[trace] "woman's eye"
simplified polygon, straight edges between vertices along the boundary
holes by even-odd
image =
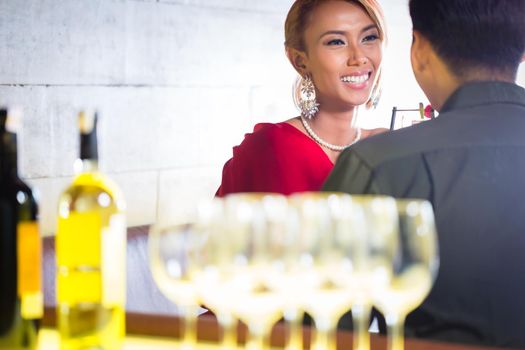
[[[328,40],[327,45],[332,46],[343,45],[345,44],[343,40],[339,39],[333,39],[329,41]]]
[[[376,34],[370,34],[372,35],[367,35],[367,36],[363,38],[363,42],[369,42],[374,41],[379,39],[379,36]]]

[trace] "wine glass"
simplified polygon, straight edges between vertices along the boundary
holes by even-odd
[[[206,233],[201,246],[193,256],[196,268],[193,278],[197,292],[203,304],[215,314],[222,329],[220,340],[222,349],[234,349],[237,345],[237,337],[236,332],[237,321],[232,312],[235,299],[231,297],[228,287],[229,280],[233,273],[231,262],[233,256],[232,243],[228,236],[224,223],[224,204],[222,199],[216,198],[211,201],[201,203],[198,207],[197,219],[200,227],[204,229]]]
[[[299,193],[291,197],[290,201],[297,211],[300,223],[301,250],[300,257],[303,271],[309,276],[310,280],[304,278],[301,286],[302,292],[297,292],[304,296],[302,301],[304,309],[313,317],[316,329],[314,344],[314,349],[335,349],[336,345],[335,332],[339,318],[352,307],[353,299],[353,292],[355,287],[353,283],[353,256],[348,252],[357,247],[355,236],[362,236],[363,224],[362,217],[348,194],[336,193]],[[353,232],[361,229],[360,233]],[[310,262],[309,266],[304,262]]]
[[[184,223],[158,224],[153,226],[149,235],[148,244],[150,268],[154,279],[161,292],[171,301],[181,308],[181,312],[184,320],[181,324],[182,339],[181,344],[182,349],[193,349],[196,344],[196,322],[199,309],[199,302],[197,294],[192,278],[192,274],[195,269],[191,255],[198,249],[202,239],[201,232],[193,221]]]
[[[300,225],[300,219],[297,212],[289,205],[285,208],[280,209],[286,216],[285,229],[269,230],[267,238],[268,264],[269,272],[265,275],[267,286],[273,291],[281,295],[283,299],[283,315],[286,327],[285,350],[303,350],[303,343],[302,323],[304,314],[304,303],[302,297],[304,289],[315,284],[315,278],[311,273],[313,266],[313,261],[305,252],[309,251],[312,244],[311,239],[301,234]]]
[[[399,220],[399,237],[393,267],[393,275],[390,283],[384,288],[378,288],[374,296],[375,304],[385,316],[388,329],[389,342],[388,349],[393,350],[404,350],[404,322],[406,315],[420,305],[429,293],[437,273],[439,262],[439,257],[433,211],[431,204],[424,200],[409,200],[398,200],[397,204]]]
[[[229,194],[224,200],[225,209],[223,219],[223,225],[224,239],[228,241],[231,252],[228,273],[229,279],[225,286],[232,301],[232,310],[234,315],[248,326],[248,336],[246,348],[251,349],[264,349],[271,326],[281,318],[284,300],[281,294],[272,289],[268,285],[268,275],[272,274],[269,264],[269,235],[284,235],[287,224],[287,201],[285,196],[277,194],[257,193]]]
[[[364,229],[360,230],[353,229],[355,242],[347,252],[351,255],[354,268],[352,288],[353,288],[354,301],[352,307],[353,331],[353,350],[370,350],[369,328],[372,303],[372,294],[375,289],[382,288],[390,282],[393,262],[397,240],[398,217],[395,199],[387,196],[353,195],[352,199],[358,208],[354,208],[356,215],[362,215],[364,225]]]

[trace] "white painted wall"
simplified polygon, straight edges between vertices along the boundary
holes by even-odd
[[[128,204],[128,226],[147,224],[170,215],[171,211],[189,207],[201,197],[212,197],[220,181],[222,164],[231,156],[231,149],[256,122],[285,120],[297,114],[291,99],[291,87],[296,75],[284,55],[284,18],[293,0],[0,0],[0,105],[16,105],[24,107],[23,134],[21,140],[21,175],[40,192],[42,232],[49,234],[55,231],[55,210],[58,195],[71,179],[78,146],[75,115],[80,108],[96,107],[102,117],[100,139],[101,167],[123,188]],[[413,78],[409,65],[410,21],[405,0],[383,0],[390,29],[388,50],[386,54],[384,94],[378,109],[362,113],[360,120],[364,126],[388,126],[392,107],[411,108],[426,100]],[[521,83],[525,83],[525,73],[521,70]]]

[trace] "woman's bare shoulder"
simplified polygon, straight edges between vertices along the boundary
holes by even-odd
[[[302,128],[302,124],[299,117],[293,117],[295,118],[291,118],[283,122],[286,123],[287,123],[301,130]]]
[[[390,131],[389,129],[385,128],[376,128],[374,129],[362,129],[361,139],[362,137],[362,139],[379,134]]]

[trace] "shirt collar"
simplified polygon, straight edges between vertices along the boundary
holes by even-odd
[[[503,103],[520,104],[525,106],[525,89],[517,84],[497,81],[486,81],[482,82],[473,82],[467,83],[458,88],[446,101],[439,113],[443,113],[454,109],[484,105],[498,103]]]

